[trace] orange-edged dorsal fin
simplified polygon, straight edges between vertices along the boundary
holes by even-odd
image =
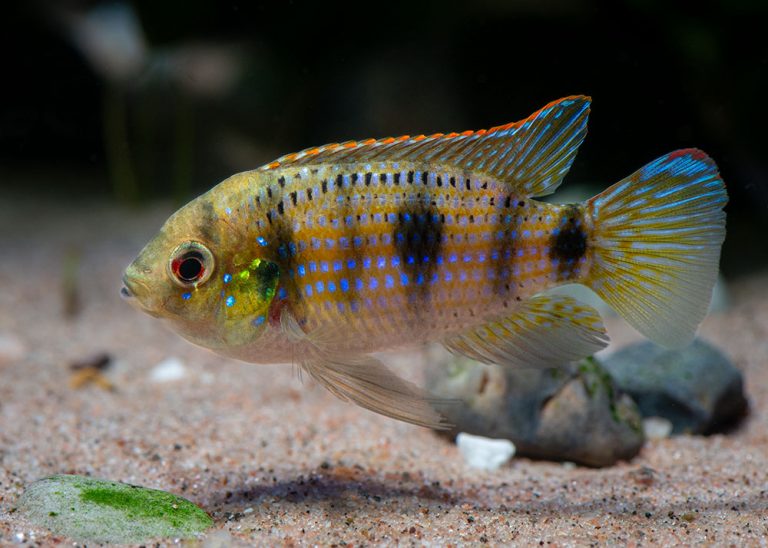
[[[262,167],[262,170],[327,162],[339,164],[379,161],[402,161],[424,163],[439,166],[450,166],[466,172],[486,174],[495,180],[506,183],[525,196],[542,196],[554,192],[571,165],[577,150],[585,136],[590,103],[589,96],[571,96],[552,102],[524,120],[489,129],[457,133],[410,136],[347,142],[311,148],[284,156]]]

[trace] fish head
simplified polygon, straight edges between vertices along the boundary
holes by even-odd
[[[269,327],[268,316],[279,284],[279,269],[276,263],[258,254],[259,246],[247,245],[247,238],[236,230],[224,216],[217,215],[207,196],[203,195],[182,208],[169,218],[160,230],[125,270],[121,294],[131,305],[148,314],[163,320],[184,337],[199,345],[219,351],[256,342]]]

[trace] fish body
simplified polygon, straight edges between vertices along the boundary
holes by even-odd
[[[552,103],[524,120],[489,130],[333,144],[286,156],[258,169],[234,175],[176,212],[126,272],[124,292],[143,310],[166,319],[187,339],[225,355],[257,363],[295,361],[338,396],[394,418],[434,427],[443,424],[422,392],[388,372],[370,353],[439,341],[454,352],[487,362],[513,366],[554,366],[595,353],[608,341],[597,311],[568,297],[541,293],[563,283],[581,283],[591,287],[645,334],[669,347],[689,343],[708,306],[724,233],[725,189],[714,164],[703,152],[690,148],[665,155],[583,204],[553,205],[532,199],[554,191],[567,171],[586,132],[589,98],[572,96]]]

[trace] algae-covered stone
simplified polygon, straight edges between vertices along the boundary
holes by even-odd
[[[451,433],[464,432],[485,437],[509,439],[514,443],[518,455],[554,460],[565,460],[592,466],[605,466],[635,457],[644,442],[640,413],[631,398],[619,391],[606,371],[594,360],[585,360],[574,366],[567,365],[556,369],[516,369],[489,366],[461,357],[447,357],[434,353],[431,362],[437,365],[428,371],[427,385],[431,392],[439,397],[460,399],[464,403],[439,409],[456,428]]]
[[[642,342],[628,346],[605,359],[603,363],[621,389],[630,394],[637,403],[644,417],[664,417],[673,424],[672,434],[686,433],[705,434],[722,429],[747,413],[748,404],[744,391],[742,374],[718,349],[697,338],[689,347],[678,350],[668,350],[648,342]]]
[[[19,501],[18,508],[31,523],[79,541],[122,543],[138,543],[161,538],[188,538],[200,534],[213,524],[211,518],[201,509],[189,501],[167,492],[116,482],[74,475],[56,475],[38,481],[28,486]]]

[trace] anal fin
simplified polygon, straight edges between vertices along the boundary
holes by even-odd
[[[455,335],[442,342],[449,351],[486,363],[519,367],[558,367],[564,364],[593,354],[607,345],[608,338],[598,312],[593,308],[567,296],[559,295],[539,295],[524,302],[510,315],[490,322],[466,332]]]

